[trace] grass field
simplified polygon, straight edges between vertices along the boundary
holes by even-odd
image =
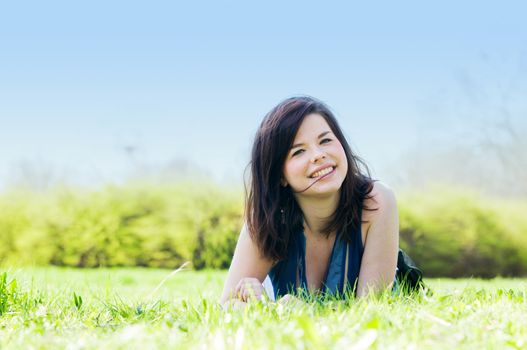
[[[223,310],[217,303],[226,271],[182,271],[165,279],[171,271],[150,269],[107,269],[85,270],[50,268],[5,268],[0,271],[0,348],[67,349],[143,349],[172,348],[209,349],[262,349],[273,348],[296,349],[435,349],[486,349],[527,348],[527,279],[461,280],[434,279],[426,281],[434,292],[431,296],[421,295],[410,298],[388,294],[369,300],[316,300],[306,303],[280,305],[274,303],[258,302],[250,304],[245,310]]]

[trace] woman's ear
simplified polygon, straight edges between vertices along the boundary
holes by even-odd
[[[282,187],[287,187],[288,185],[287,181],[283,178],[281,178],[280,183]]]

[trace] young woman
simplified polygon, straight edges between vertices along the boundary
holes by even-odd
[[[221,298],[222,304],[231,299],[241,303],[253,298],[260,298],[267,292],[262,284],[267,275],[272,283],[271,300],[295,293],[299,289],[315,293],[321,291],[341,295],[349,289],[359,297],[391,287],[395,277],[398,248],[398,217],[395,197],[390,189],[369,177],[367,168],[351,150],[333,114],[325,104],[311,97],[302,96],[285,99],[266,115],[257,132],[252,150],[251,179],[246,200],[245,223],[240,234]]]

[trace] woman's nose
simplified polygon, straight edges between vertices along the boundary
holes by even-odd
[[[315,164],[320,161],[324,159],[325,159],[326,156],[324,152],[318,148],[316,148],[315,150],[314,148],[313,154],[311,160],[311,162]]]

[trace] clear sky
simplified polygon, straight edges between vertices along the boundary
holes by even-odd
[[[492,113],[479,113],[506,103],[514,120],[521,124],[527,108],[521,96],[527,96],[527,3],[520,1],[442,1],[433,3],[420,1],[325,2],[143,1],[4,1],[0,7],[0,186],[6,186],[25,165],[56,174],[83,185],[123,179],[139,166],[161,167],[194,164],[220,181],[238,181],[247,162],[254,133],[264,114],[282,98],[305,93],[321,99],[332,107],[352,145],[371,166],[376,176],[390,182],[394,175],[390,169],[412,149],[451,141],[447,135],[464,135],[494,118]]]

